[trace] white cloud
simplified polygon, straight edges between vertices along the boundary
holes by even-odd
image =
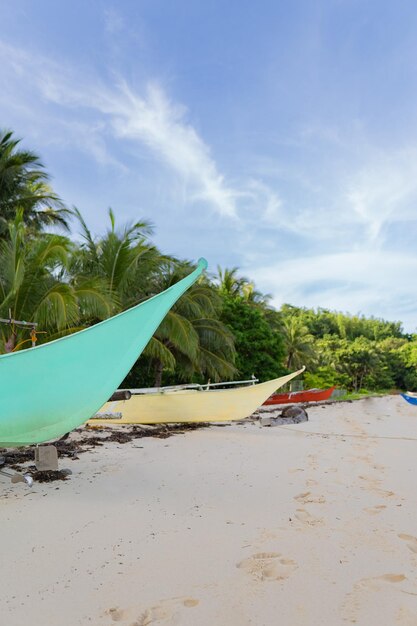
[[[262,221],[271,225],[275,225],[284,228],[286,227],[285,216],[285,209],[282,198],[278,195],[279,194],[261,180],[255,179],[249,179],[247,186],[246,198],[251,202],[248,203],[253,205],[248,208],[252,210],[256,207],[262,206],[262,211],[261,216],[257,215],[257,218],[261,217]]]
[[[69,143],[84,152],[88,151],[99,164],[116,164],[123,170],[123,165],[109,149],[108,140],[115,137],[147,148],[149,154],[174,175],[182,190],[181,201],[190,207],[205,203],[221,216],[241,222],[268,224],[280,230],[312,232],[303,215],[287,207],[279,193],[259,177],[250,176],[231,183],[219,169],[209,147],[189,122],[187,109],[169,98],[160,84],[150,82],[139,91],[133,89],[121,78],[114,78],[112,86],[105,84],[87,70],[80,74],[74,67],[57,63],[38,54],[29,53],[0,41],[0,56],[3,60],[0,70],[0,79],[8,86],[7,95],[9,103],[14,99],[16,103],[32,102],[32,111],[38,108],[39,117],[55,130],[49,141]],[[116,14],[111,12],[105,14],[109,28],[121,26]],[[45,114],[47,106],[54,108]],[[95,117],[93,122],[89,121],[92,113]]]
[[[417,256],[411,257],[404,253],[387,254],[383,251],[370,250],[337,253],[333,253],[311,256],[306,256],[254,268],[242,268],[242,273],[250,275],[261,290],[274,292],[273,304],[277,307],[286,302],[302,306],[321,307],[357,313],[371,314],[380,311],[387,319],[401,319],[413,330],[417,325],[414,295],[406,285],[413,285],[417,270]]]
[[[222,171],[208,144],[192,125],[187,109],[171,99],[162,85],[152,82],[134,88],[118,78],[110,85],[99,80],[97,75],[23,51],[0,42],[0,107],[16,111],[39,130],[44,142],[59,142],[90,154],[97,163],[127,168],[122,147],[132,147],[151,156],[162,179],[176,191],[182,190],[178,204],[183,208],[195,210],[205,205],[227,220],[236,265],[247,259],[242,272],[255,280],[261,290],[275,293],[275,303],[287,302],[369,313],[379,311],[386,317],[402,318],[411,325],[413,305],[408,294],[417,270],[416,257],[386,251],[387,226],[397,222],[416,221],[417,183],[417,149],[401,145],[384,154],[366,141],[364,127],[356,127],[352,132],[318,126],[302,133],[296,144],[253,159],[259,164],[235,179]],[[109,15],[108,29],[118,29],[117,17]],[[286,164],[285,148],[291,157]],[[117,142],[117,153],[113,148],[115,138]]]
[[[389,154],[376,154],[354,175],[348,183],[346,197],[349,206],[360,221],[366,226],[371,240],[377,240],[384,225],[398,221],[417,220],[417,214],[415,210],[417,203],[417,151],[413,149],[404,149],[400,150],[391,150]]]
[[[185,108],[172,102],[166,95],[161,86],[152,83],[147,85],[142,96],[136,93],[124,82],[120,81],[112,87],[105,86],[96,78],[76,75],[72,68],[62,67],[38,55],[30,55],[5,44],[0,44],[0,56],[6,65],[13,64],[13,73],[38,93],[46,103],[57,105],[63,109],[71,109],[79,112],[80,118],[85,110],[101,114],[102,125],[95,123],[95,128],[100,128],[103,138],[108,134],[136,142],[147,147],[153,155],[186,183],[189,203],[206,202],[222,216],[233,218],[237,217],[236,201],[241,192],[228,184],[224,176],[219,170],[209,148],[186,118],[187,112]],[[104,139],[101,144],[96,140],[91,149],[101,163],[104,159]],[[14,81],[9,72],[9,90]],[[76,129],[80,123],[78,118],[75,122]]]
[[[111,124],[117,136],[141,142],[149,148],[157,157],[185,180],[190,188],[190,201],[200,201],[207,202],[216,208],[219,213],[228,217],[236,217],[236,199],[240,193],[226,183],[225,178],[219,171],[209,149],[192,126],[185,121],[186,112],[184,108],[173,103],[168,99],[160,86],[153,84],[147,86],[145,97],[137,96],[124,82],[118,90],[107,94],[104,100],[96,102],[95,106],[111,118]]]

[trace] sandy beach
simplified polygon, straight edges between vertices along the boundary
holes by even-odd
[[[0,626],[45,625],[144,626],[151,625],[218,626],[314,626],[352,624],[363,626],[417,625],[417,514],[416,498],[417,438],[417,409],[405,403],[398,395],[308,408],[309,422],[295,425],[263,427],[257,422],[210,427],[164,439],[137,439],[125,444],[109,443],[81,455],[78,460],[63,459],[60,464],[74,471],[68,481],[34,485],[32,489],[0,479],[0,502],[2,573],[0,600]]]

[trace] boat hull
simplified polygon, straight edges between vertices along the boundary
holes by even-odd
[[[214,422],[240,420],[251,415],[273,391],[285,384],[305,370],[303,369],[286,376],[259,384],[239,388],[216,390],[202,390],[188,389],[150,394],[133,395],[131,399],[105,403],[98,414],[122,414],[120,419],[103,419],[96,417],[89,421],[89,425],[130,424],[148,424],[196,422]]]
[[[407,402],[415,406],[417,406],[417,397],[408,395],[409,394],[400,394]]]
[[[120,384],[139,356],[168,311],[182,294],[192,285],[208,264],[202,258],[195,271],[165,291],[122,313],[79,332],[31,349],[0,356],[0,446],[13,447],[44,442],[61,436],[82,424],[92,417]]]
[[[323,390],[307,390],[298,392],[279,394],[274,394],[267,399],[264,403],[264,405],[284,404],[288,404],[323,401],[329,399],[334,391],[335,387]]]

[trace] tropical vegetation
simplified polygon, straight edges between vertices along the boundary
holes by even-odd
[[[271,296],[258,291],[252,281],[240,275],[239,268],[218,268],[216,274],[204,276],[187,291],[167,315],[125,381],[126,386],[142,386],[194,381],[214,381],[255,377],[265,381],[306,364],[305,387],[323,387],[334,385],[356,392],[363,390],[417,389],[417,336],[404,333],[401,323],[332,311],[320,308],[316,310],[285,304],[278,310],[271,306]],[[108,228],[99,235],[93,234],[80,210],[68,208],[50,186],[50,179],[38,154],[24,149],[11,131],[0,131],[0,318],[36,323],[37,341],[44,342],[88,326],[119,312],[169,287],[193,268],[192,262],[163,254],[152,241],[153,226],[146,218],[140,218],[129,224],[119,225],[114,210],[108,210]],[[31,339],[28,328],[11,322],[0,324],[0,352],[8,352],[29,347]]]

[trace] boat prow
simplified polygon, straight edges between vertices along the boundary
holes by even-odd
[[[94,415],[124,379],[169,310],[182,294],[195,282],[207,265],[206,259],[200,259],[197,268],[183,279],[163,292],[117,315],[81,331],[33,348],[0,356],[0,446],[6,447],[19,446],[44,442],[61,436],[85,422]]]
[[[412,392],[408,392],[406,393],[402,393],[400,394],[408,403],[412,405],[417,406],[417,395]]]

